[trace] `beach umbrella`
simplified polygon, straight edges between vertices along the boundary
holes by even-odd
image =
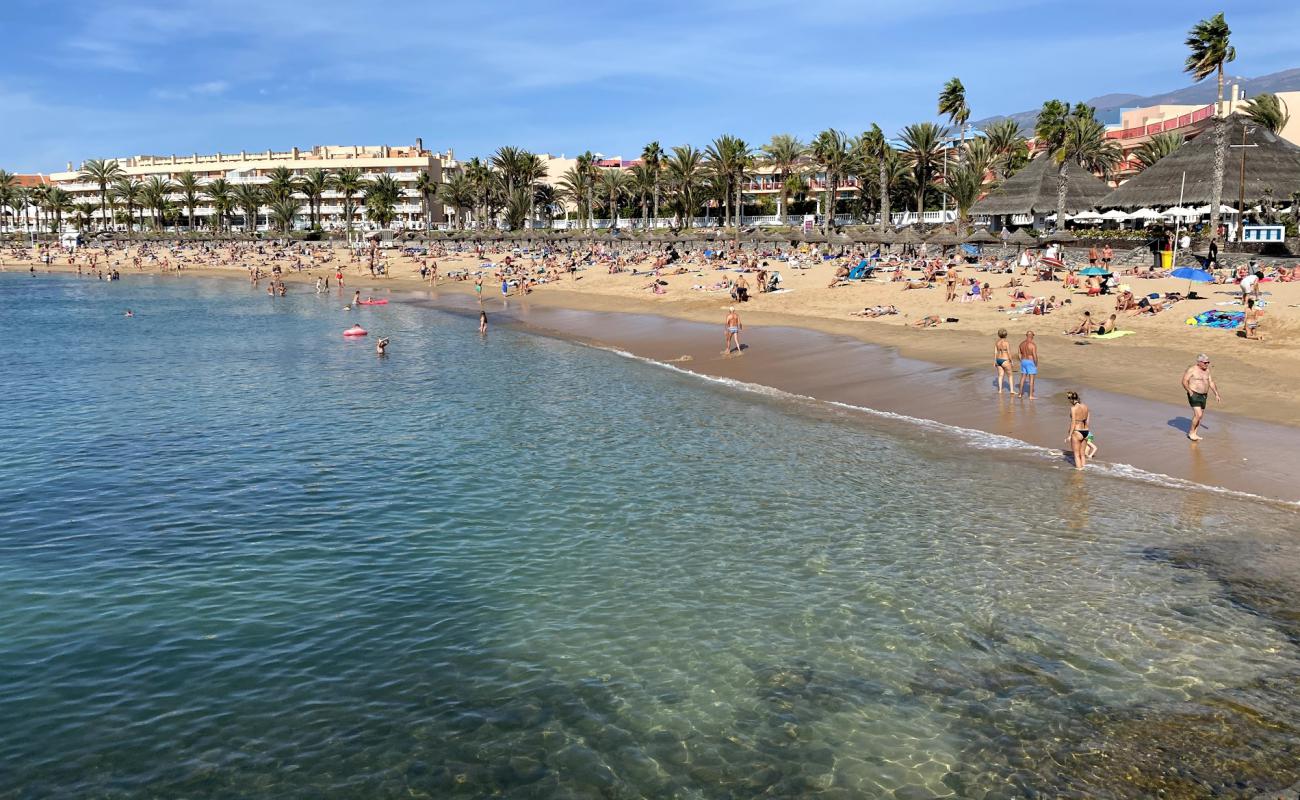
[[[1195,215],[1210,215],[1212,208],[1209,203],[1191,210]],[[1233,215],[1237,214],[1237,210],[1233,207],[1221,203],[1220,208],[1220,214],[1229,214]]]
[[[1188,208],[1179,206],[1167,210],[1160,215],[1164,217],[1187,218],[1194,217],[1200,215],[1195,211]]]
[[[1078,214],[1073,217],[1073,221],[1078,222],[1094,222],[1101,221],[1105,218],[1103,215],[1090,211],[1086,211]]]
[[[1019,245],[1024,245],[1035,246],[1039,243],[1038,239],[1029,229],[1021,228],[1011,234],[1007,241]]]
[[[1126,221],[1134,217],[1131,215],[1118,209],[1112,209],[1100,215],[1102,219],[1114,221]]]
[[[1191,294],[1191,283],[1196,282],[1212,283],[1215,279],[1212,274],[1202,269],[1190,267],[1183,267],[1172,270],[1171,277],[1189,280],[1188,293]]]
[[[1001,240],[985,229],[978,229],[962,238],[963,243],[972,244],[999,244]]]
[[[1163,215],[1151,208],[1142,208],[1129,214],[1127,218],[1134,220],[1150,220],[1161,219]]]
[[[920,244],[922,240],[915,228],[910,226],[905,228],[895,236],[894,241],[899,244],[912,245]]]
[[[1054,231],[1045,238],[1045,241],[1049,243],[1072,243],[1078,241],[1078,237],[1067,231],[1062,229]]]
[[[947,230],[940,230],[926,239],[926,243],[936,245],[943,247],[952,246],[960,243],[961,238],[951,231]]]

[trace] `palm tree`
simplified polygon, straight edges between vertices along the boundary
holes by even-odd
[[[1028,152],[1027,141],[1020,131],[1019,124],[1012,119],[1003,119],[989,124],[983,130],[985,135],[984,140],[988,142],[990,148],[995,155],[993,166],[1001,179],[1006,180],[1028,161]]]
[[[890,222],[889,184],[888,175],[889,163],[891,156],[897,161],[896,152],[889,143],[878,124],[873,123],[872,128],[861,135],[858,145],[868,160],[876,166],[877,170],[876,180],[879,197],[879,225],[883,231]]]
[[[82,169],[78,175],[78,180],[92,182],[97,185],[100,196],[101,229],[109,223],[107,207],[108,203],[109,186],[126,175],[124,171],[116,160],[91,160],[84,163]]]
[[[293,170],[283,165],[272,169],[269,175],[270,180],[265,189],[268,200],[272,202],[281,201],[289,199],[299,190],[298,181]]]
[[[507,198],[505,210],[506,225],[509,230],[519,230],[528,222],[532,211],[532,191],[526,186],[522,185],[517,188]]]
[[[924,211],[924,198],[933,181],[936,165],[941,157],[943,142],[947,130],[933,123],[924,122],[906,126],[900,134],[900,139],[904,146],[904,155],[911,169],[916,193],[916,211],[919,223]]]
[[[212,203],[216,231],[220,233],[234,204],[232,193],[232,188],[227,179],[218,177],[208,182],[204,187],[204,192]]]
[[[1135,150],[1134,156],[1139,166],[1139,171],[1149,168],[1162,158],[1170,154],[1183,143],[1183,136],[1174,132],[1165,132],[1153,136]]]
[[[797,137],[789,134],[775,134],[762,149],[763,158],[767,166],[772,168],[779,187],[778,195],[777,214],[779,220],[784,221],[787,195],[786,188],[786,179],[794,173],[798,164],[802,161],[806,154],[807,148]]]
[[[630,183],[628,175],[620,168],[602,169],[598,181],[602,196],[608,203],[608,212],[612,221],[611,227],[617,228],[619,219],[619,204],[621,200],[627,193]]]
[[[195,210],[203,193],[203,187],[192,171],[183,171],[177,181],[176,186],[181,196],[182,202],[187,212],[187,231],[193,232]]]
[[[256,231],[258,220],[259,211],[266,199],[263,190],[257,185],[246,183],[235,185],[232,195],[232,199],[236,207],[240,208],[244,213],[244,232],[251,235]]]
[[[587,204],[590,194],[589,187],[590,179],[586,172],[575,166],[565,171],[558,184],[561,196],[566,200],[573,203],[576,209],[579,220],[587,220]]]
[[[438,192],[440,184],[430,171],[424,170],[417,175],[415,190],[420,194],[422,214],[424,219],[424,227],[427,234],[432,228],[433,204]]]
[[[698,204],[697,198],[702,184],[703,153],[688,145],[674,147],[666,162],[667,183],[677,212],[685,227],[691,227]]]
[[[1223,116],[1223,90],[1224,64],[1235,60],[1236,52],[1230,41],[1231,32],[1222,12],[1211,18],[1198,22],[1189,32],[1185,43],[1190,51],[1184,66],[1185,71],[1193,76],[1195,81],[1199,81],[1217,72],[1217,99],[1214,125],[1215,147],[1214,172],[1212,176],[1209,229],[1212,237],[1218,235],[1227,145],[1226,138],[1226,121]]]
[[[513,195],[514,191],[521,169],[523,157],[528,154],[519,148],[511,146],[499,147],[490,160],[490,165],[501,173],[505,182],[507,195]]]
[[[155,230],[161,230],[164,222],[169,196],[177,187],[166,177],[154,175],[144,182],[142,189],[142,199],[145,206],[153,212]]]
[[[444,202],[452,207],[457,228],[463,229],[464,214],[472,207],[474,200],[473,189],[467,177],[461,172],[456,172],[439,192]]]
[[[978,199],[983,187],[984,171],[973,164],[965,163],[952,168],[944,182],[943,191],[952,198],[957,207],[959,225],[964,229],[968,221],[970,209]]]
[[[540,209],[540,215],[544,222],[543,227],[550,228],[559,199],[556,187],[547,183],[536,183],[534,189],[532,201],[534,209]]]
[[[290,196],[279,199],[273,199],[269,206],[270,214],[272,220],[276,226],[283,234],[288,235],[302,206],[302,202]]]
[[[17,186],[16,185],[17,180],[16,176],[0,168],[0,234],[2,234],[4,229],[3,222],[3,213],[5,209],[12,206]],[[17,215],[17,210],[15,207],[15,219]]]
[[[1068,183],[1068,167],[1076,165],[1095,173],[1100,173],[1108,178],[1122,158],[1120,147],[1114,140],[1107,138],[1105,126],[1096,119],[1092,108],[1081,103],[1068,116],[1063,125],[1059,145],[1049,153],[1057,166],[1057,229],[1064,229]]]
[[[638,198],[641,209],[642,223],[646,228],[649,224],[650,202],[657,188],[658,177],[655,170],[646,161],[642,160],[630,169],[630,190]]]
[[[964,127],[970,115],[970,109],[967,103],[964,86],[958,77],[953,77],[944,86],[938,98],[938,113],[948,117],[949,123],[957,126],[961,136],[961,144],[963,148],[965,144],[964,133]]]
[[[992,171],[998,156],[994,149],[992,144],[987,138],[979,137],[973,137],[967,144],[962,155],[963,162],[975,169],[982,175]]]
[[[92,202],[80,202],[75,204],[75,224],[79,231],[84,232],[90,229],[93,223],[95,213],[99,208]]]
[[[1279,134],[1289,123],[1289,110],[1285,102],[1277,95],[1273,93],[1263,93],[1248,101],[1243,111],[1247,117],[1264,128],[1275,134]]]
[[[395,206],[402,199],[403,193],[401,186],[391,175],[381,174],[367,184],[365,189],[364,202],[367,217],[382,227],[388,227],[395,219]]]
[[[539,182],[546,178],[549,172],[546,162],[537,154],[525,152],[521,155],[518,166],[518,176],[521,187],[528,191],[529,203],[528,216],[530,227],[535,220],[536,213],[535,194]]]
[[[132,178],[124,176],[115,181],[112,188],[112,195],[126,206],[127,218],[127,232],[130,233],[134,229],[135,209],[140,207],[143,211],[143,190],[140,182]],[[140,226],[143,227],[143,219]]]
[[[361,170],[355,167],[345,167],[340,169],[331,177],[332,187],[343,195],[343,205],[347,240],[351,243],[351,238],[355,196],[363,191],[364,185]]]
[[[45,195],[44,201],[46,209],[53,215],[51,232],[57,233],[61,231],[63,214],[75,211],[75,205],[71,194],[60,187],[54,186],[49,188]]]
[[[49,184],[40,184],[30,187],[27,191],[27,198],[35,214],[35,230],[40,233],[42,226],[42,212],[45,208],[49,192],[51,188]]]
[[[840,183],[849,172],[852,162],[849,139],[842,132],[835,129],[827,129],[818,134],[809,147],[813,161],[816,162],[825,175],[827,194],[827,201],[824,210],[823,231],[828,232],[834,221]]]
[[[597,179],[595,161],[595,156],[589,150],[576,158],[576,169],[585,175],[586,179],[584,183],[587,192],[586,205],[588,214],[587,223],[588,230],[594,226],[594,203],[592,194]]]
[[[732,201],[734,196],[735,204],[735,224],[738,229],[741,215],[741,191],[745,173],[752,161],[752,152],[747,143],[735,136],[724,134],[716,139],[706,149],[706,157],[724,209],[723,226],[732,225]]]
[[[29,220],[28,213],[29,215],[30,200],[27,189],[19,186],[15,186],[10,189],[9,194],[8,204],[13,213],[13,222],[16,229],[20,213],[23,215],[25,228]]]
[[[641,159],[652,171],[654,176],[653,193],[653,215],[656,220],[659,216],[659,207],[660,185],[663,169],[663,161],[664,153],[658,141],[652,141],[643,148]]]
[[[306,196],[309,207],[309,215],[312,229],[320,229],[320,211],[324,193],[330,189],[331,181],[329,174],[324,169],[309,169],[300,179],[298,189]]]

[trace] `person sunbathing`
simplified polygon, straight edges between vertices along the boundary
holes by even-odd
[[[936,315],[930,315],[917,320],[911,324],[916,327],[927,328],[936,327],[943,323],[943,318]]]
[[[849,312],[854,316],[873,318],[890,315],[895,315],[899,313],[897,307],[893,305],[878,305],[873,307],[866,307],[861,311]]]
[[[906,286],[902,287],[904,291],[908,290],[927,289],[931,286],[927,281],[913,281],[909,279]]]

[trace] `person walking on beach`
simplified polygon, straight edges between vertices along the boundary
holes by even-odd
[[[1026,332],[1025,338],[1019,345],[1019,354],[1021,362],[1021,374],[1019,390],[1019,396],[1026,397],[1025,391],[1026,381],[1028,384],[1028,399],[1035,399],[1035,384],[1039,357],[1036,344],[1034,339],[1035,335],[1032,330]]]
[[[997,383],[997,394],[1002,395],[1003,378],[1005,378],[1008,393],[1012,393],[1014,389],[1014,381],[1012,371],[1010,347],[1005,329],[1000,329],[998,333],[998,338],[995,348],[995,379]]]
[[[474,288],[478,301],[481,307],[483,300],[482,296],[483,286],[483,280],[481,275],[476,277],[475,281]]]
[[[1197,356],[1196,363],[1185,371],[1182,381],[1193,415],[1187,438],[1192,441],[1199,441],[1203,438],[1198,435],[1198,430],[1202,422],[1209,394],[1213,394],[1216,401],[1221,402],[1221,398],[1210,370],[1210,358],[1203,353]]]
[[[1090,436],[1090,413],[1088,407],[1080,401],[1078,393],[1074,391],[1068,391],[1066,397],[1070,404],[1070,425],[1066,440],[1071,446],[1075,468],[1081,471],[1086,465],[1087,458],[1086,451],[1086,443]]]
[[[725,329],[724,340],[724,355],[731,355],[733,344],[736,351],[743,354],[743,349],[739,339],[739,334],[743,327],[738,314],[733,306],[729,308],[729,312],[724,325]]]

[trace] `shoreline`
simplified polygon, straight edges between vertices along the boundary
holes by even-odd
[[[1068,387],[1079,390],[1097,413],[1101,464],[1131,465],[1157,481],[1164,477],[1194,485],[1294,503],[1300,500],[1300,458],[1295,452],[1297,418],[1234,413],[1212,408],[1207,417],[1207,441],[1192,446],[1184,436],[1188,409],[1152,398],[1155,392],[1118,391],[1083,381],[1065,384],[1058,379],[1040,378],[1039,400],[998,399],[992,388],[991,372],[958,360],[951,342],[959,339],[988,348],[987,337],[966,331],[935,332],[741,309],[749,326],[741,340],[750,346],[744,356],[724,359],[719,355],[721,310],[727,301],[716,297],[685,310],[634,298],[618,298],[547,287],[547,291],[513,297],[504,305],[499,295],[484,302],[494,325],[501,317],[532,330],[620,352],[704,378],[722,380],[742,389],[767,387],[785,394],[862,411],[1006,438],[1070,468],[1062,453],[1061,395]],[[470,282],[445,281],[435,288],[416,278],[379,278],[349,276],[345,289],[331,288],[331,294],[390,294],[397,300],[461,313],[477,311]],[[177,272],[124,273],[182,277],[248,278],[245,269],[204,267]],[[286,283],[309,285],[317,273],[285,274]],[[55,264],[48,272],[75,273],[75,268]],[[1258,475],[1249,471],[1250,462],[1267,465]],[[952,403],[953,396],[973,398],[970,402]]]

